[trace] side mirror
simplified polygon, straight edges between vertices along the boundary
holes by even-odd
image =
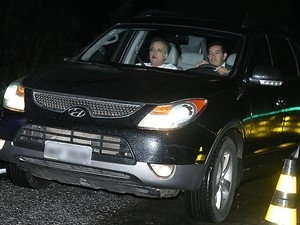
[[[254,68],[253,74],[249,77],[248,82],[252,84],[260,85],[265,86],[281,86],[283,82],[282,79],[281,73],[280,72],[277,68],[269,66],[258,66]]]

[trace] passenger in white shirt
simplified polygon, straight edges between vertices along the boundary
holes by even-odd
[[[177,67],[174,65],[170,63],[165,63],[166,58],[167,58],[169,53],[171,49],[171,48],[170,44],[163,38],[158,36],[154,38],[153,38],[149,49],[149,53],[150,63],[144,63],[145,66],[149,66],[161,68],[172,69],[177,70]],[[141,65],[141,63],[136,64],[139,65]]]

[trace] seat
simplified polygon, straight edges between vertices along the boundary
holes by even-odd
[[[182,53],[185,52],[192,52],[206,54],[207,49],[206,45],[206,41],[205,38],[192,35],[190,35],[187,44],[184,44],[180,45],[180,46]]]
[[[233,54],[230,54],[226,60],[226,64],[231,65],[229,66],[233,66],[235,61],[236,57],[237,54],[235,53],[231,53]]]
[[[193,52],[183,52],[181,56],[179,57],[178,62],[178,66],[179,66],[184,70],[188,69],[193,68],[195,67],[197,62],[202,61],[204,58],[204,54]]]
[[[178,51],[175,45],[171,43],[171,49],[165,61],[165,63],[170,63],[176,66],[177,66],[178,62]]]

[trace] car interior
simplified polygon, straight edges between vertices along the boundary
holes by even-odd
[[[132,32],[129,32],[125,29],[115,29],[97,41],[81,56],[81,60],[85,61],[108,64],[117,63],[132,65],[143,65],[143,63],[149,62],[149,49],[151,41],[154,36],[160,35],[164,36],[171,45],[171,49],[165,62],[166,63],[170,63],[176,66],[180,70],[187,70],[195,67],[196,63],[207,58],[207,44],[212,40],[223,38],[216,35],[214,36],[208,36],[212,34],[192,33],[174,33],[174,31],[148,30],[136,30]],[[235,60],[237,50],[233,51],[236,47],[237,43],[234,40],[227,38],[225,42],[226,46],[228,46],[227,53],[229,55],[226,62],[233,67]]]
[[[206,38],[193,35],[186,35],[186,43],[182,44],[178,44],[178,40],[172,41],[174,42],[170,41],[171,49],[165,62],[166,63],[170,63],[176,66],[180,70],[187,70],[195,67],[196,63],[203,60],[207,57],[207,43]],[[139,56],[141,57],[144,62],[149,62],[148,54],[148,50],[150,45],[150,41],[145,40],[139,52]],[[233,66],[236,58],[236,53],[230,53],[227,59],[226,63]]]

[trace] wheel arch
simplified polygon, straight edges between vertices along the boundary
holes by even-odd
[[[237,152],[237,159],[238,163],[237,168],[238,171],[237,176],[238,180],[237,181],[237,188],[238,188],[242,178],[243,174],[243,160],[244,144],[244,140],[245,136],[244,131],[242,128],[242,123],[236,120],[237,121],[232,121],[226,124],[223,128],[218,131],[217,137],[213,146],[213,151],[216,151],[216,147],[225,135],[226,136],[230,137],[232,139],[236,146]]]
[[[237,120],[229,123],[217,132],[217,136],[212,146],[208,157],[207,170],[201,184],[197,190],[189,191],[185,192],[186,202],[188,213],[194,218],[200,221],[219,222],[224,220],[227,216],[231,208],[235,193],[235,191],[238,187],[240,185],[242,173],[243,139],[244,138],[242,126]],[[223,168],[222,168],[224,164],[225,171],[229,171],[228,176],[224,177],[225,183],[221,182],[221,175]],[[219,190],[228,194],[224,194],[225,198],[220,197]],[[227,162],[232,161],[231,166],[227,167]],[[224,200],[224,203],[220,204],[220,200],[220,199]],[[231,172],[225,168],[232,168]],[[229,159],[222,162],[223,158]],[[227,155],[230,155],[234,157],[229,160],[230,156]],[[219,188],[222,186],[223,186],[228,188]],[[219,201],[216,200],[219,195]]]

